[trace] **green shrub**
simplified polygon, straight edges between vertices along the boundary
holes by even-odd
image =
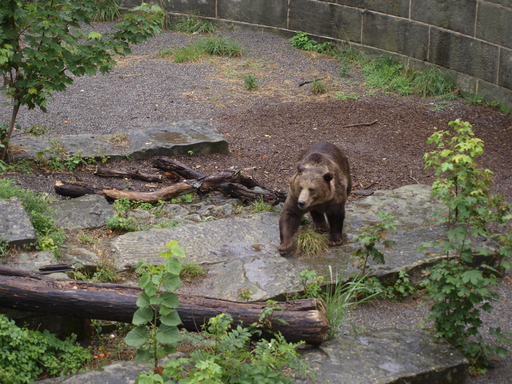
[[[248,74],[243,76],[245,85],[244,86],[246,90],[252,90],[257,88],[258,81],[256,77],[255,76],[251,74]]]
[[[502,358],[507,354],[507,350],[499,345],[493,347],[484,342],[479,330],[483,324],[480,315],[481,311],[492,312],[492,302],[499,300],[499,296],[489,288],[499,285],[496,275],[500,274],[494,267],[485,264],[475,265],[474,257],[478,255],[493,256],[501,268],[509,269],[512,244],[512,234],[507,232],[512,220],[512,206],[501,197],[490,193],[493,181],[492,171],[479,168],[474,158],[483,154],[483,141],[474,137],[471,125],[467,122],[456,120],[449,123],[454,132],[438,131],[429,138],[428,143],[437,145],[438,149],[425,154],[425,168],[433,167],[438,178],[433,183],[431,196],[443,202],[448,210],[448,214],[442,211],[436,213],[439,223],[444,223],[448,226],[447,239],[421,245],[417,250],[421,250],[438,247],[447,258],[429,269],[428,280],[424,281],[429,293],[429,300],[433,301],[428,320],[433,320],[437,337],[443,337],[453,345],[459,348],[469,360],[474,371],[485,373],[490,364],[489,355],[495,354]],[[500,329],[490,328],[490,334],[495,336],[497,343],[512,343],[511,334]],[[472,247],[471,243],[478,239],[495,239],[499,245],[497,249],[481,246]],[[490,232],[492,227],[506,229],[501,233]]]
[[[295,48],[309,51],[313,51],[324,54],[329,54],[333,53],[335,49],[331,42],[318,43],[318,42],[309,38],[308,33],[299,31],[290,40],[290,44]]]
[[[82,365],[90,361],[91,357],[89,351],[76,344],[74,338],[61,341],[47,331],[41,332],[20,328],[11,320],[4,315],[0,313],[0,381],[4,384],[22,384],[35,382],[41,374],[45,372],[54,377],[77,373]]]

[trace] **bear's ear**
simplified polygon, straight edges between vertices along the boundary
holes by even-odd
[[[305,169],[303,165],[299,163],[298,165],[297,163],[297,171],[299,174],[303,173],[303,172]]]
[[[332,172],[329,172],[325,173],[323,177],[326,182],[328,183],[332,180],[334,176]]]

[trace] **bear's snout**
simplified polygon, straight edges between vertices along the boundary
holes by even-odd
[[[304,209],[306,205],[306,202],[302,200],[299,200],[297,203],[299,207],[299,208]]]

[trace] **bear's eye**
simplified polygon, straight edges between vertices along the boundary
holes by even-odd
[[[309,188],[309,192],[312,193],[316,190],[312,188]]]

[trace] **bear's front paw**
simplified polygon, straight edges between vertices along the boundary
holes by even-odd
[[[281,256],[286,257],[291,255],[293,247],[285,246],[281,245],[278,249],[279,252]]]
[[[329,246],[338,246],[343,244],[343,239],[339,239],[341,240],[330,240],[328,243]]]

